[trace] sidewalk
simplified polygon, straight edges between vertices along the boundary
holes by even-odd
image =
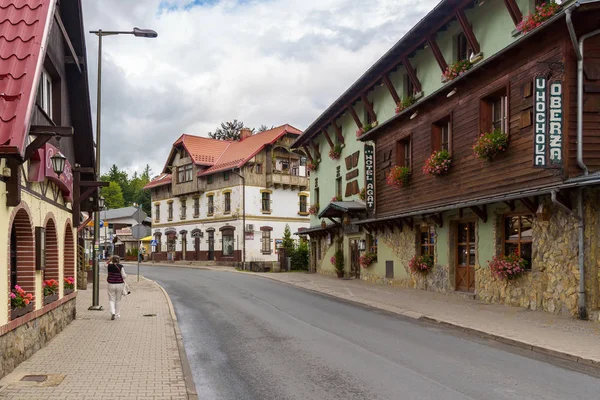
[[[0,380],[0,398],[23,399],[178,399],[197,398],[185,356],[183,365],[180,355],[181,345],[179,330],[170,301],[162,289],[152,281],[141,279],[138,284],[134,276],[128,278],[132,293],[123,300],[120,320],[111,321],[108,309],[108,297],[106,291],[106,276],[100,275],[100,304],[106,309],[102,311],[90,311],[86,309],[91,305],[92,285],[88,285],[88,290],[77,292],[77,318],[45,347],[17,367],[15,371]],[[47,379],[41,383],[21,381],[24,375],[48,375]],[[185,378],[189,381],[187,391]]]

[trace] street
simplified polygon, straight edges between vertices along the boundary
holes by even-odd
[[[600,379],[575,371],[516,354],[496,346],[490,347],[463,334],[351,304],[256,276],[220,271],[171,267],[142,266],[141,274],[156,281],[169,293],[176,311],[199,397],[203,399],[586,399],[595,398],[600,390]],[[134,280],[135,267],[129,264],[127,271]]]

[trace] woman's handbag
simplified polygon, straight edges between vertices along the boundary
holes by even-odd
[[[123,288],[122,295],[125,296],[129,295],[131,293],[129,285],[125,282],[124,283]]]

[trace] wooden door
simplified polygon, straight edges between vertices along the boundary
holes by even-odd
[[[476,242],[475,221],[458,222],[456,234],[456,246],[455,250],[456,256],[456,291],[474,292],[475,288],[475,277],[476,249]]]
[[[195,236],[194,238],[195,244],[194,242],[195,254],[195,260],[200,260],[200,238],[199,236]]]
[[[351,260],[350,269],[350,276],[355,278],[360,279],[360,264],[359,260],[360,254],[359,256],[358,240],[350,240],[350,262]]]
[[[214,231],[209,231],[208,234],[209,235],[208,240],[208,260],[214,260]]]

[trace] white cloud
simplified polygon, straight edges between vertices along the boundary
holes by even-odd
[[[156,174],[162,169],[172,142],[184,132],[205,136],[222,122],[236,118],[252,127],[289,123],[300,129],[305,128],[436,3],[430,0],[415,3],[404,0],[326,0],[214,1],[209,5],[189,7],[191,0],[170,0],[161,4],[161,0],[83,0],[86,29],[125,30],[137,27],[154,29],[160,34],[157,39],[136,38],[132,36],[105,37],[103,44],[102,171],[114,164],[131,172],[142,170],[147,162]],[[88,60],[94,111],[97,53],[97,38],[89,33],[87,38]]]

